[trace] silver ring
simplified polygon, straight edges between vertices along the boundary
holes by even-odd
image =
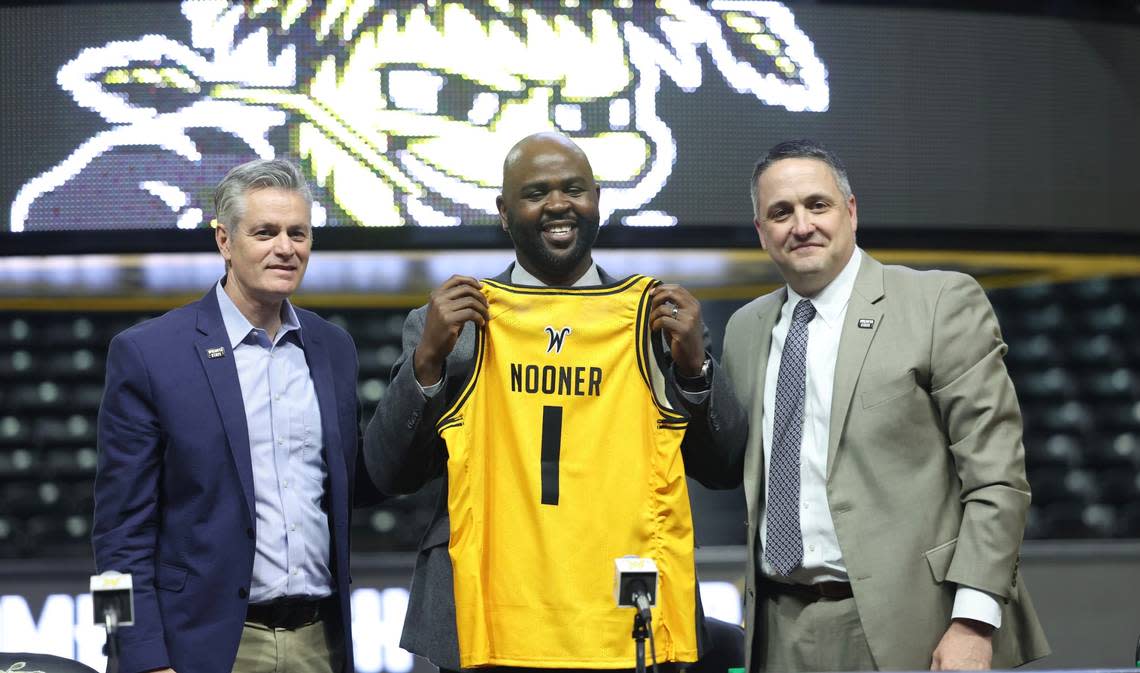
[[[672,318],[676,319],[679,313],[679,309],[675,304],[672,309],[671,314]]]

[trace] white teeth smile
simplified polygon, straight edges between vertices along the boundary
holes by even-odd
[[[571,231],[571,227],[567,226],[559,226],[557,227],[553,227],[547,230],[549,233],[556,234],[567,234]]]

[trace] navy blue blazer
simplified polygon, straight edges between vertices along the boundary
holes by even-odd
[[[116,570],[134,575],[135,625],[120,630],[121,673],[134,673],[170,666],[180,673],[215,673],[233,668],[247,608],[255,545],[254,491],[248,434],[238,374],[213,288],[202,299],[124,331],[112,340],[107,357],[105,390],[98,418],[98,447],[93,542],[98,571]],[[295,309],[302,327],[305,354],[319,403],[328,472],[324,497],[331,533],[330,567],[338,596],[349,672],[353,670],[349,606],[349,529],[359,445],[356,349],[349,334],[307,310]],[[225,356],[209,358],[209,350],[224,347]],[[368,482],[360,490],[375,494]]]

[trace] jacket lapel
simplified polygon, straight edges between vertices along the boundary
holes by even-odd
[[[255,519],[254,492],[248,430],[242,394],[235,361],[217,301],[215,290],[211,289],[198,305],[197,329],[201,335],[195,342],[195,349],[205,371],[234,462],[251,522]],[[216,353],[218,348],[224,349],[224,357],[210,356],[210,352]]]
[[[864,253],[849,302],[841,334],[834,379],[830,421],[827,466],[827,471],[830,476],[851,403],[853,393],[863,367],[868,350],[882,322],[883,311],[877,304],[884,296],[882,264]],[[868,319],[873,321],[871,328],[859,327],[859,322]]]
[[[755,378],[748,381],[746,389],[755,391],[749,413],[750,436],[756,440],[749,443],[745,456],[744,473],[746,477],[744,484],[749,520],[755,523],[758,519],[758,505],[762,496],[763,472],[763,454],[762,437],[763,405],[767,367],[770,348],[772,331],[787,297],[787,291],[784,287],[769,295],[756,307],[756,338],[754,347],[746,348],[747,360],[745,364],[747,375]]]
[[[335,522],[348,522],[347,474],[346,459],[342,447],[336,397],[328,351],[316,328],[307,316],[298,311],[298,315],[303,327],[304,349],[320,410],[322,434],[330,483],[330,511]]]

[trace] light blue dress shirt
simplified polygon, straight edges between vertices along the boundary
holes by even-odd
[[[328,517],[322,505],[327,474],[320,411],[305,355],[301,326],[292,305],[286,300],[282,307],[282,326],[271,343],[265,330],[255,327],[244,317],[219,283],[215,290],[238,373],[247,422],[253,474],[256,515],[256,545],[249,602],[261,603],[282,597],[326,597],[334,592],[330,568],[330,537]]]

